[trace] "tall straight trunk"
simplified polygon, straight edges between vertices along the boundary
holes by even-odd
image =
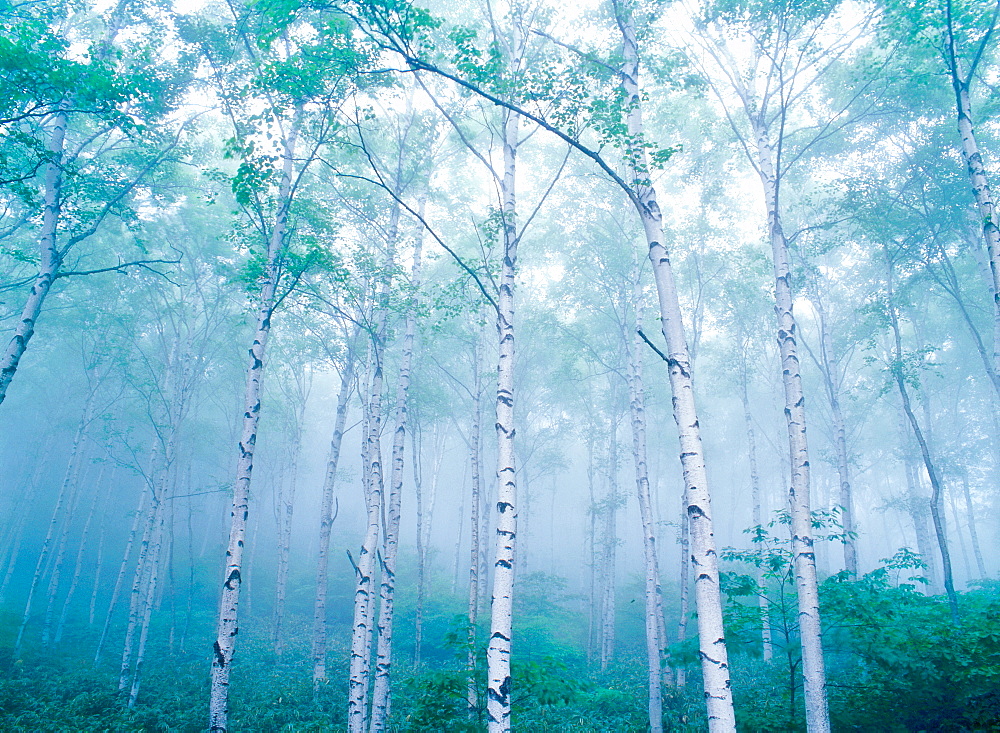
[[[594,439],[597,431],[594,425],[590,423],[587,430],[587,461],[588,505],[588,524],[586,540],[587,544],[589,577],[587,655],[588,666],[592,665],[595,656],[598,652],[598,623],[599,609],[598,580],[599,574],[597,544],[597,526],[598,510],[595,487],[595,472]]]
[[[33,508],[40,481],[39,480],[45,461],[36,460],[27,491],[18,513],[18,517],[11,533],[9,552],[7,556],[7,563],[2,582],[0,582],[0,607],[5,603],[7,592],[17,564],[23,544],[24,530],[29,516]],[[48,455],[52,443],[48,442],[43,451],[42,455]]]
[[[154,608],[160,570],[160,560],[164,538],[165,513],[164,500],[168,497],[164,496],[158,504],[157,518],[153,536],[153,544],[149,559],[149,570],[147,576],[144,602],[142,606],[142,612],[139,637],[135,658],[135,663],[129,688],[127,707],[131,709],[135,707],[141,684],[143,666],[144,662],[152,612]],[[169,479],[165,478],[164,483]]]
[[[89,604],[88,619],[88,627],[92,627],[95,623],[97,602],[104,563],[105,549],[107,534],[107,528],[113,493],[117,485],[116,478],[116,472],[113,472],[109,481],[101,515],[101,519],[93,573],[93,581]]]
[[[62,104],[53,117],[47,145],[48,161],[45,166],[39,269],[16,326],[14,334],[0,358],[0,404],[4,401],[7,391],[29,342],[33,335],[36,322],[46,298],[62,264],[62,255],[57,244],[57,239],[63,192],[63,159],[68,116]]]
[[[79,451],[91,419],[92,407],[97,390],[90,390],[83,412],[71,445],[70,454],[66,469],[42,546],[29,589],[24,612],[14,645],[14,655],[19,656],[26,627],[31,617],[31,611],[35,594],[48,559],[54,537],[61,518],[68,493],[72,488],[79,458]]]
[[[373,319],[376,325],[375,332],[371,334],[371,376],[367,401],[367,432],[364,439],[365,463],[367,473],[365,486],[367,527],[356,565],[356,580],[349,672],[348,727],[351,733],[364,733],[368,726],[368,695],[370,680],[370,652],[374,620],[376,560],[382,523],[384,484],[381,449],[383,362],[386,337],[392,271],[395,258],[400,212],[400,206],[396,202],[391,209],[385,260],[376,312]]]
[[[915,464],[912,456],[906,415],[900,406],[900,420],[899,424],[904,466],[904,471],[907,488],[907,509],[913,523],[917,545],[917,550],[925,564],[924,575],[931,593],[938,593],[942,587],[940,583],[928,525],[929,504],[920,487],[920,482],[917,474],[919,470]]]
[[[810,467],[806,428],[805,402],[798,357],[797,326],[794,314],[789,251],[781,222],[779,201],[780,181],[775,165],[775,154],[768,139],[768,129],[758,116],[753,122],[757,153],[757,166],[764,191],[769,233],[772,250],[777,322],[777,339],[780,351],[791,474],[789,494],[792,548],[798,604],[798,613],[802,652],[802,670],[807,728],[810,733],[825,733],[830,730],[826,676],[822,640],[816,560],[812,530],[810,494]]]
[[[678,644],[683,643],[687,638],[688,619],[690,612],[690,579],[691,569],[690,526],[688,518],[688,503],[686,495],[682,495],[681,510],[679,517],[679,545],[680,553],[679,576],[678,580],[680,609],[677,634]],[[687,678],[685,666],[681,663],[676,670],[675,680],[677,687],[682,688],[686,685]]]
[[[973,504],[969,485],[968,472],[964,471],[962,475],[963,483],[963,492],[965,504],[966,515],[968,523],[970,538],[980,579],[987,577],[985,565],[978,537]]]
[[[303,112],[300,104],[295,111],[289,134],[283,141],[281,178],[277,198],[278,206],[267,246],[266,260],[257,300],[257,316],[254,336],[248,351],[249,359],[244,397],[242,426],[238,449],[238,458],[230,517],[229,539],[225,557],[225,570],[221,593],[216,637],[213,646],[209,718],[210,731],[228,731],[228,696],[230,672],[238,629],[238,608],[242,584],[243,560],[249,505],[250,487],[260,411],[264,362],[276,301],[281,255],[285,248],[288,215],[291,202],[296,144]]]
[[[515,287],[518,243],[515,214],[516,210],[515,181],[520,115],[509,110],[503,110],[503,175],[500,182],[502,205],[503,251],[497,307],[497,329],[499,345],[496,409],[497,461],[498,491],[497,495],[496,544],[492,592],[490,636],[487,651],[487,673],[488,681],[487,720],[489,733],[509,733],[511,725],[511,676],[510,657],[511,651],[515,553],[517,526],[517,499],[514,443],[515,431],[514,415],[515,301]]]
[[[645,148],[639,75],[638,45],[633,18],[623,9],[621,0],[614,0],[616,19],[623,38],[624,61],[621,74],[630,143],[627,160],[636,208],[644,228],[658,296],[662,331],[665,339],[668,371],[673,398],[673,414],[677,426],[691,544],[691,561],[695,569],[695,598],[698,614],[699,646],[708,722],[711,733],[736,730],[723,621],[717,553],[711,514],[711,503],[694,394],[691,360],[683,328],[678,292],[665,242],[661,213],[654,188],[649,178],[649,163]]]
[[[142,488],[138,505],[135,511],[131,528],[127,538],[122,558],[110,598],[106,615],[95,653],[94,662],[95,666],[99,665],[103,647],[109,631],[114,612],[127,572],[132,550],[140,523],[145,516],[145,505],[147,494],[146,487]]]
[[[833,341],[825,307],[821,296],[817,292],[812,300],[819,316],[820,336],[820,362],[822,375],[831,410],[839,483],[839,503],[841,510],[841,519],[845,537],[843,545],[845,569],[855,577],[859,575],[851,481],[845,424],[840,402],[841,386],[833,346]]]
[[[757,461],[756,438],[748,395],[748,364],[745,341],[738,345],[740,382],[740,393],[747,436],[747,449],[751,486],[752,521],[753,527],[761,527],[763,522],[762,502],[760,480]],[[771,632],[769,603],[765,593],[761,592],[758,597],[758,604],[761,614],[761,632],[762,654],[764,661],[771,661],[773,657],[773,646]],[[763,592],[764,585],[763,567],[758,567],[756,571],[756,579]]]
[[[280,478],[277,505],[278,555],[273,637],[275,654],[280,657],[285,649],[284,622],[292,527],[299,460],[300,460],[306,397],[303,393],[296,415],[296,424],[293,436],[294,443],[288,472],[289,478],[287,492],[281,490],[283,483]]]
[[[470,510],[470,553],[468,599],[467,611],[468,619],[466,666],[467,674],[466,694],[467,706],[470,717],[476,716],[479,704],[475,675],[477,671],[477,635],[479,600],[480,515],[481,495],[481,450],[482,388],[480,371],[481,357],[480,333],[477,329],[472,350],[472,421],[470,429],[470,461],[471,483]]]
[[[101,497],[100,490],[104,482],[106,464],[102,464],[94,487],[94,495],[81,534],[73,567],[73,572],[69,588],[65,597],[55,631],[53,641],[56,645],[60,645],[71,605],[79,583],[83,567],[83,557],[87,547],[87,541],[94,516]],[[113,482],[109,481],[107,494],[110,495]],[[106,498],[104,504],[108,504]]]
[[[313,615],[312,641],[313,683],[316,688],[326,680],[327,626],[326,604],[328,589],[328,571],[330,539],[335,511],[335,487],[341,448],[346,422],[349,400],[353,389],[355,362],[355,348],[357,331],[346,349],[337,402],[335,424],[331,439],[321,501],[316,586]]]
[[[392,464],[384,532],[382,570],[375,671],[370,728],[371,733],[379,733],[385,729],[391,707],[391,674],[394,621],[394,596],[404,471],[405,442],[407,425],[410,378],[416,329],[416,298],[412,296],[406,311],[404,334],[401,347],[401,359],[395,397],[395,423],[392,448]],[[415,239],[410,284],[415,292],[420,283],[422,236],[422,228]],[[424,202],[421,198],[418,212],[423,219]]]
[[[49,572],[49,581],[46,606],[43,618],[42,635],[42,646],[48,646],[52,639],[52,631],[55,618],[55,609],[67,551],[69,538],[75,518],[80,497],[81,483],[81,474],[83,470],[83,461],[77,461],[71,483],[71,490],[67,505],[67,510]]]
[[[919,447],[932,489],[930,505],[931,515],[942,563],[943,580],[950,607],[953,622],[957,624],[959,620],[958,603],[954,585],[950,555],[946,535],[945,520],[942,510],[943,487],[937,467],[932,458],[927,441],[912,408],[902,364],[903,355],[898,318],[895,306],[892,302],[893,293],[892,282],[892,266],[890,262],[888,277],[889,319],[893,335],[894,355],[892,374],[900,396],[904,412]]]
[[[957,123],[963,157],[982,226],[982,235],[986,246],[992,278],[992,289],[995,321],[1000,327],[1000,229],[995,202],[990,186],[973,124],[970,87],[975,69],[970,69],[967,77],[963,80],[960,75],[954,42],[950,0],[947,4],[947,20],[948,42],[946,59],[948,63],[956,105]],[[1000,374],[1000,353],[995,353],[996,371]],[[994,14],[989,30],[995,26],[997,18]]]
[[[614,655],[615,641],[617,548],[618,541],[617,530],[617,513],[619,501],[618,480],[618,446],[617,433],[619,418],[617,413],[612,416],[609,440],[607,469],[608,489],[604,504],[604,523],[602,535],[603,555],[602,562],[601,635],[600,657],[601,671],[605,672]],[[616,399],[615,390],[612,390],[612,399]]]
[[[656,535],[648,473],[642,350],[644,346],[638,333],[643,326],[641,308],[642,296],[639,270],[637,263],[633,269],[632,309],[634,316],[635,333],[628,349],[628,336],[624,333],[629,361],[628,386],[636,488],[642,526],[645,581],[645,623],[648,676],[648,714],[651,733],[662,733],[662,662],[661,653],[665,640],[660,638],[659,617],[662,608],[659,566],[656,545]]]

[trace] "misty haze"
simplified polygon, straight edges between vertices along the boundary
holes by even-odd
[[[470,0],[0,0],[0,731],[525,731],[1000,731],[1000,254],[1000,0]]]

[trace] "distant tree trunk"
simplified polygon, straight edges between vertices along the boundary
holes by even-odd
[[[597,519],[599,509],[597,503],[595,485],[595,452],[594,438],[596,434],[596,426],[590,423],[586,431],[587,437],[587,461],[588,505],[588,524],[586,540],[587,541],[589,578],[587,656],[588,666],[593,666],[594,657],[598,654],[598,627],[599,608],[598,579],[599,575],[597,541]]]
[[[470,512],[470,551],[468,605],[467,609],[468,619],[466,666],[467,674],[466,693],[467,707],[470,718],[477,716],[479,704],[475,675],[477,674],[477,636],[479,601],[479,562],[481,547],[479,528],[480,522],[481,488],[481,457],[482,381],[480,372],[481,356],[480,334],[477,330],[474,340],[472,352],[472,422],[470,430],[470,459],[471,481]]]
[[[103,486],[106,469],[106,464],[102,463],[94,487],[94,495],[82,530],[74,563],[72,576],[69,588],[63,602],[53,639],[54,644],[59,645],[62,640],[64,630],[70,608],[81,576],[83,565],[83,557],[87,547],[87,541],[90,529],[101,495],[100,490]],[[112,482],[109,480],[107,493],[110,497]],[[104,504],[108,504],[106,498]]]
[[[660,638],[658,619],[661,608],[660,600],[661,592],[655,528],[647,464],[646,426],[642,351],[644,346],[637,332],[642,328],[641,302],[642,298],[639,268],[635,263],[632,274],[633,279],[632,306],[636,331],[629,340],[629,334],[623,334],[629,361],[628,385],[636,488],[642,526],[645,581],[645,624],[648,673],[648,714],[651,733],[662,733],[662,696],[661,683],[662,669],[661,648],[665,645]]]
[[[134,514],[133,522],[126,543],[122,559],[109,602],[108,609],[96,649],[94,661],[95,666],[99,665],[102,651],[109,630],[113,615],[126,575],[132,550],[139,525],[145,515],[145,505],[147,494],[147,487],[144,486],[140,494],[139,502]]]
[[[335,513],[335,487],[340,454],[350,397],[353,390],[357,331],[348,343],[341,375],[341,380],[337,402],[335,424],[331,440],[323,489],[320,514],[319,539],[312,635],[313,683],[315,689],[326,681],[326,662],[327,644],[326,607],[328,584],[329,544]]]
[[[491,609],[491,629],[487,652],[488,682],[487,719],[489,733],[509,733],[511,724],[510,715],[511,669],[510,665],[516,536],[517,530],[517,501],[514,441],[515,433],[514,414],[515,302],[514,297],[518,242],[515,213],[516,209],[515,176],[519,133],[520,115],[509,110],[503,110],[503,153],[504,169],[501,181],[503,253],[500,275],[497,327],[499,346],[496,410],[497,460],[498,493],[497,497],[496,544]]]
[[[108,482],[108,486],[101,514],[100,528],[93,573],[93,582],[89,605],[88,626],[91,627],[95,624],[97,600],[101,583],[104,559],[108,520],[111,513],[111,500],[114,490],[117,486],[116,473],[112,472],[111,478]]]
[[[820,353],[819,366],[830,406],[839,481],[839,504],[841,508],[841,521],[845,536],[844,547],[845,569],[855,577],[859,576],[853,505],[852,490],[845,424],[840,402],[841,385],[833,349],[833,340],[824,303],[817,286],[811,300],[819,316],[820,337],[819,342]]]
[[[238,627],[238,608],[242,583],[243,557],[249,508],[249,493],[260,412],[265,353],[277,299],[277,288],[280,275],[280,260],[286,246],[287,221],[291,203],[296,144],[303,112],[301,103],[295,111],[290,131],[283,141],[281,178],[277,195],[277,208],[267,247],[266,259],[257,299],[257,315],[254,335],[249,351],[249,361],[243,407],[242,429],[238,448],[239,452],[230,516],[229,543],[226,551],[224,581],[222,585],[216,638],[213,648],[209,719],[210,731],[221,733],[228,730],[228,694],[230,673]]]
[[[693,388],[691,360],[684,332],[678,293],[664,238],[662,216],[651,180],[647,152],[644,146],[644,130],[639,82],[639,48],[633,19],[621,0],[612,0],[623,43],[622,88],[626,97],[623,107],[627,112],[627,129],[631,141],[626,159],[634,203],[644,228],[658,296],[662,330],[667,346],[666,355],[673,400],[673,414],[677,425],[685,487],[686,511],[691,534],[691,560],[695,567],[695,588],[702,673],[709,728],[712,733],[736,730],[723,623],[718,565],[705,464]]]
[[[974,508],[969,485],[968,472],[964,470],[962,474],[963,486],[963,492],[971,543],[973,550],[980,579],[986,578],[987,574],[978,536],[976,525]]]
[[[744,422],[747,435],[748,459],[751,483],[752,523],[754,527],[761,527],[763,522],[761,489],[757,462],[756,439],[748,394],[749,373],[745,338],[741,338],[738,346],[740,382],[740,393],[744,414]],[[762,592],[758,597],[758,604],[761,614],[761,631],[762,653],[764,661],[771,661],[773,657],[773,647],[771,635],[770,610],[767,596]],[[764,590],[763,567],[757,567],[756,578],[758,585]]]
[[[276,656],[281,657],[285,649],[284,630],[284,621],[292,527],[299,460],[301,454],[304,416],[306,404],[306,395],[302,394],[296,413],[295,426],[292,437],[293,445],[288,474],[289,478],[287,493],[282,490],[283,483],[280,477],[278,483],[279,487],[277,501],[278,559],[276,581],[276,592],[274,618],[274,648]]]
[[[911,454],[910,435],[907,418],[900,405],[899,426],[904,472],[907,489],[906,507],[914,527],[917,549],[925,564],[924,575],[930,589],[934,593],[938,593],[942,587],[940,583],[928,524],[929,514],[929,502],[920,489],[920,483],[917,475],[918,469]]]
[[[79,458],[80,447],[84,439],[91,420],[93,405],[96,394],[96,387],[88,395],[83,412],[71,445],[69,460],[42,546],[29,589],[24,612],[14,645],[14,655],[19,656],[25,629],[30,619],[34,596],[46,564],[54,537],[62,515],[68,492],[75,492],[75,480]],[[69,519],[63,520],[68,524]]]
[[[945,590],[948,598],[953,622],[957,624],[959,620],[957,596],[954,586],[950,556],[946,537],[945,520],[941,512],[943,488],[937,468],[932,459],[928,445],[912,408],[906,384],[906,376],[903,370],[903,356],[898,318],[895,305],[892,301],[893,296],[892,281],[892,264],[890,261],[887,281],[889,301],[888,306],[890,324],[893,333],[894,357],[891,371],[900,395],[904,412],[919,446],[932,489],[930,508],[932,520],[941,557]]]
[[[390,715],[392,649],[394,622],[394,597],[404,472],[404,460],[410,379],[416,330],[416,299],[412,295],[406,311],[395,403],[395,425],[393,437],[391,477],[384,531],[377,648],[370,729],[371,733],[381,733],[385,728]],[[421,267],[422,228],[415,239],[410,284],[414,292],[419,288]],[[423,199],[419,206],[419,215],[423,218]]]
[[[691,563],[690,532],[687,508],[688,504],[686,495],[682,495],[681,510],[679,517],[679,536],[680,554],[679,577],[680,611],[677,638],[679,644],[686,641],[688,620],[690,612],[690,573]],[[682,662],[676,669],[676,687],[683,688],[686,684],[686,668]]]
[[[30,481],[11,533],[9,549],[7,556],[7,563],[0,589],[0,607],[5,603],[7,592],[18,561],[23,543],[25,526],[34,506],[44,461],[36,460]],[[42,455],[48,455],[51,447],[50,441],[43,450]]]
[[[617,512],[619,500],[618,481],[618,443],[617,436],[619,416],[614,406],[612,412],[608,449],[608,459],[607,468],[608,488],[604,504],[604,523],[602,535],[603,554],[602,561],[601,636],[600,657],[601,671],[605,672],[614,655],[616,622],[616,575],[618,538],[617,533]],[[612,390],[612,399],[617,400],[616,390]]]

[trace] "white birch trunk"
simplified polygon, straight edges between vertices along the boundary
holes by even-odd
[[[623,39],[624,61],[621,74],[622,86],[626,94],[627,125],[630,138],[638,143],[629,152],[630,177],[634,188],[636,208],[644,228],[658,296],[662,329],[667,347],[666,355],[673,400],[673,412],[677,426],[685,488],[686,510],[691,540],[691,561],[695,571],[695,598],[698,615],[699,641],[703,682],[709,727],[712,732],[736,730],[723,621],[717,554],[711,515],[711,504],[693,387],[690,356],[683,330],[678,293],[663,235],[662,216],[649,175],[648,159],[642,143],[644,136],[639,78],[639,55],[634,23],[623,11],[619,0],[614,3],[618,23]]]
[[[763,519],[761,492],[756,450],[756,439],[748,396],[748,366],[744,344],[739,344],[740,388],[748,446],[748,459],[751,484],[752,521],[753,527],[761,527]],[[773,659],[773,646],[771,632],[769,603],[765,591],[762,567],[758,567],[755,574],[757,583],[761,590],[758,596],[758,604],[761,614],[761,629],[762,657],[766,663]]]
[[[383,363],[387,326],[391,272],[393,268],[400,213],[399,203],[393,205],[390,218],[385,262],[376,313],[373,319],[377,326],[371,337],[371,379],[367,407],[367,431],[365,439],[365,463],[367,475],[365,480],[367,527],[356,565],[357,582],[355,591],[349,673],[348,728],[351,733],[365,733],[369,723],[368,696],[370,669],[370,655],[374,618],[376,560],[382,521],[384,484],[381,450]]]
[[[266,261],[258,296],[255,333],[248,352],[250,358],[247,373],[241,434],[238,447],[239,454],[230,515],[231,519],[216,638],[213,647],[209,719],[210,732],[228,731],[228,694],[230,673],[238,627],[238,609],[242,584],[243,556],[249,507],[250,485],[260,412],[264,361],[276,300],[280,257],[285,247],[285,240],[291,197],[296,144],[302,115],[302,106],[295,111],[289,134],[284,141],[282,171],[277,199],[278,207],[268,243]]]
[[[967,472],[963,472],[963,491],[970,538],[980,579],[987,577],[985,565],[979,541],[975,518],[975,513],[972,500]]]
[[[341,373],[341,381],[337,402],[335,424],[331,439],[320,510],[319,542],[316,576],[316,592],[314,604],[312,638],[313,683],[316,688],[326,680],[326,663],[327,645],[326,604],[328,588],[329,545],[335,510],[335,489],[338,466],[350,395],[353,390],[356,337],[352,338],[345,355],[345,363]]]
[[[953,69],[953,84],[956,96],[957,122],[962,152],[982,226],[982,233],[988,255],[991,275],[995,325],[1000,329],[1000,230],[994,198],[989,184],[975,132],[972,120],[971,100],[968,85],[959,83],[956,73]],[[1000,374],[1000,355],[995,347],[995,369]]]
[[[76,553],[70,585],[64,600],[52,642],[57,645],[61,643],[65,626],[71,605],[77,589],[83,568],[83,557],[86,550],[91,525],[101,496],[100,489],[104,481],[106,464],[102,464],[96,479],[93,499],[84,524]],[[110,497],[112,483],[109,480],[107,493]],[[107,498],[104,503],[107,504]]]
[[[642,526],[645,581],[645,624],[648,673],[648,714],[651,733],[662,733],[662,666],[661,649],[666,645],[660,637],[659,619],[661,610],[661,591],[654,519],[648,473],[642,350],[643,345],[638,333],[642,326],[641,300],[642,296],[638,266],[633,267],[633,282],[632,305],[636,331],[631,340],[631,348],[628,348],[628,335],[624,334],[629,360],[628,384],[636,486]]]
[[[491,627],[487,653],[487,670],[488,684],[487,717],[489,733],[508,733],[511,727],[510,714],[511,675],[510,660],[511,651],[515,553],[517,526],[517,498],[514,444],[515,430],[514,416],[515,288],[517,253],[515,173],[520,115],[508,110],[503,111],[503,153],[504,169],[501,184],[503,223],[503,257],[501,263],[497,326],[499,346],[496,411],[497,461],[498,492],[497,496],[496,543],[491,608]]]
[[[471,392],[472,400],[472,422],[470,430],[470,461],[471,483],[470,510],[470,552],[468,602],[467,609],[468,621],[466,667],[467,673],[466,696],[467,708],[470,719],[477,715],[479,704],[475,675],[477,671],[477,636],[479,601],[479,562],[481,547],[479,528],[480,522],[481,490],[481,451],[482,389],[480,369],[481,359],[481,347],[480,334],[477,330],[474,340],[472,354],[473,387]]]
[[[71,488],[79,459],[79,451],[90,421],[93,401],[96,391],[91,391],[87,399],[82,417],[72,442],[69,460],[42,546],[29,589],[24,612],[14,645],[14,656],[19,656],[25,630],[30,620],[34,596],[39,584],[61,516],[67,493]]]
[[[23,308],[13,335],[0,359],[0,404],[4,401],[8,388],[31,338],[43,304],[62,264],[62,256],[57,245],[57,234],[62,201],[63,171],[62,167],[68,116],[61,108],[54,116],[47,146],[48,160],[45,167],[39,270]]]
[[[109,602],[107,612],[95,653],[94,661],[95,667],[99,665],[102,651],[110,626],[115,608],[127,573],[128,563],[140,523],[145,515],[145,504],[147,493],[146,488],[143,487],[126,543],[119,569]]]
[[[371,733],[379,733],[385,729],[389,717],[391,701],[391,677],[395,579],[404,474],[404,458],[408,411],[408,396],[416,327],[416,300],[412,297],[407,309],[395,403],[395,426],[393,435],[391,476],[384,532],[382,573],[375,674],[370,729]],[[422,227],[415,240],[410,285],[415,290],[419,288],[420,280],[422,237]],[[419,215],[423,219],[423,201],[421,201]]]
[[[279,489],[277,502],[278,558],[276,582],[276,592],[274,618],[274,648],[276,656],[281,657],[285,649],[284,630],[285,605],[295,496],[297,484],[298,466],[300,457],[306,397],[303,393],[302,401],[298,407],[293,438],[294,444],[288,472],[289,478],[287,493]],[[283,485],[279,478],[279,488]]]
[[[607,472],[608,482],[608,489],[604,504],[603,548],[602,569],[601,630],[600,663],[602,672],[606,671],[614,655],[615,639],[616,604],[617,535],[617,512],[619,499],[618,482],[618,443],[617,438],[618,414],[613,414],[609,439]],[[612,400],[617,403],[616,390],[611,390]]]
[[[754,131],[756,141],[758,170],[764,191],[769,233],[772,249],[776,304],[777,336],[781,361],[791,473],[789,496],[792,548],[798,604],[798,612],[802,651],[802,666],[807,728],[810,733],[827,733],[830,729],[818,590],[818,580],[812,526],[810,495],[810,468],[806,428],[805,404],[797,347],[797,323],[794,315],[789,253],[780,218],[779,203],[779,181],[775,167],[775,156],[767,137],[768,131],[759,120],[754,120]]]

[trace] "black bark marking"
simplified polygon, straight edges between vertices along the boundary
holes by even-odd
[[[217,640],[213,644],[213,649],[215,656],[215,661],[216,665],[220,668],[225,668],[226,664],[225,656]]]
[[[238,583],[241,582],[241,576],[239,568],[234,568],[230,573],[225,583],[225,587],[233,591],[235,588],[233,584],[234,581]]]

